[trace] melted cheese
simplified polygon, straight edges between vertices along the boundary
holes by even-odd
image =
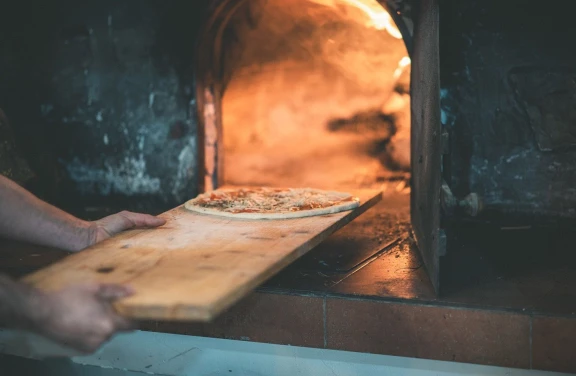
[[[324,191],[309,188],[299,189],[288,189],[256,188],[254,189],[222,190],[218,190],[200,195],[192,201],[194,204],[202,207],[209,208],[235,213],[249,212],[260,213],[269,213],[288,212],[330,207],[344,202],[348,202],[354,200],[352,196],[346,193]]]

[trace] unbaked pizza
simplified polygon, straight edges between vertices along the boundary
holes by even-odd
[[[201,213],[234,218],[257,219],[285,219],[324,215],[351,210],[359,206],[359,199],[347,193],[321,190],[309,188],[241,188],[221,189],[201,194],[195,198],[185,203],[184,207],[189,210]]]

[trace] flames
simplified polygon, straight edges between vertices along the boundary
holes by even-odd
[[[397,39],[402,39],[402,34],[396,26],[390,14],[379,4],[377,0],[309,0],[312,2],[326,6],[333,7],[337,7],[340,3],[348,4],[362,11],[367,16],[364,24],[368,27],[374,28],[378,30],[385,30],[393,37]]]
[[[366,17],[365,21],[365,26],[379,30],[384,30],[388,32],[388,34],[397,39],[402,39],[402,35],[390,15],[377,0],[309,0],[309,1],[334,8],[342,4],[347,4],[361,11]],[[401,76],[407,66],[411,64],[411,60],[407,55],[399,61],[398,66],[394,73],[394,78],[397,79]]]
[[[399,61],[398,66],[395,71],[394,74],[394,78],[397,79],[401,76],[407,66],[411,64],[411,59],[407,56],[405,56]]]
[[[410,168],[410,60],[401,34],[395,23],[396,17],[374,0],[252,0],[260,18],[253,26],[249,17],[253,12],[242,13],[234,22],[239,34],[237,43],[243,50],[237,70],[229,73],[232,78],[222,100],[223,154],[225,170],[222,176],[228,185],[312,186],[328,189],[335,187],[379,187],[383,179],[403,177]],[[400,167],[401,171],[388,169],[388,160]],[[374,148],[384,142],[387,148]]]
[[[368,27],[372,27],[378,30],[385,30],[393,37],[397,39],[402,39],[402,35],[388,12],[375,0],[340,0],[354,6],[364,12],[368,18],[366,25]]]

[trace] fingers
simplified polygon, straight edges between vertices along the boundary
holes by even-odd
[[[118,331],[132,331],[137,329],[137,323],[133,321],[119,315],[115,314],[112,319],[113,319],[114,326],[117,332]]]
[[[124,211],[119,213],[109,216],[93,222],[93,226],[95,234],[91,243],[94,244],[109,238],[119,233],[129,229],[151,228],[160,226],[166,223],[165,219],[146,214]]]
[[[166,223],[166,220],[161,218],[150,215],[125,211],[124,211],[96,221],[97,225],[105,231],[108,236],[112,236],[125,230],[132,229],[157,227]]]
[[[99,288],[97,295],[98,298],[107,302],[110,303],[116,300],[127,297],[133,294],[134,290],[128,286],[108,284],[102,284]],[[114,327],[114,331],[131,331],[136,329],[136,323],[115,313],[110,305],[110,318]]]
[[[38,332],[58,342],[77,349],[85,353],[91,353],[108,341],[115,333],[136,330],[136,323],[118,314],[115,310],[113,304],[116,300],[127,297],[133,294],[134,290],[128,286],[113,284],[86,283],[68,287],[60,291],[51,293],[50,298],[45,303],[50,314],[45,316],[38,326]]]
[[[102,300],[110,302],[123,298],[127,297],[133,294],[134,290],[129,286],[109,284],[101,284],[96,292],[96,296]]]
[[[131,227],[128,228],[138,228],[157,227],[163,225],[167,221],[161,218],[146,214],[136,213],[125,211],[117,214],[118,215],[126,219],[129,223]]]

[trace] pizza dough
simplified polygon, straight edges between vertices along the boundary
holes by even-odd
[[[359,199],[347,193],[305,188],[236,188],[232,189],[222,189],[205,193],[185,203],[184,207],[189,210],[201,213],[233,218],[252,219],[286,219],[325,215],[350,210],[359,206]]]

